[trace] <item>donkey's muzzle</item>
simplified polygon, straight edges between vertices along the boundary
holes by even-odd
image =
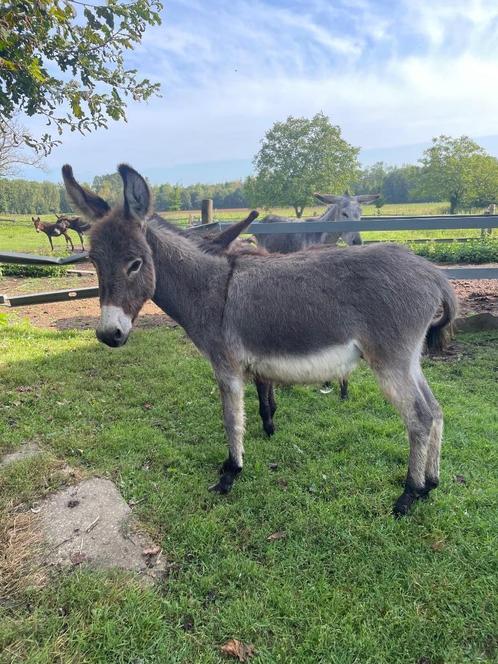
[[[128,338],[129,334],[124,334],[120,327],[113,330],[101,330],[99,327],[96,331],[96,335],[99,340],[100,341],[111,347],[117,347],[121,346],[125,344]]]
[[[126,315],[121,307],[110,305],[103,305],[101,308],[101,319],[96,331],[96,337],[102,342],[111,347],[118,347],[124,345],[127,340],[132,327],[132,321],[130,316]]]

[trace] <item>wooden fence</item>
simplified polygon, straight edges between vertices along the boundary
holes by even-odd
[[[286,222],[270,223],[254,222],[246,231],[254,235],[300,233],[306,232],[342,233],[352,231],[385,231],[434,230],[493,229],[498,227],[498,215],[446,215],[442,216],[397,217],[378,216],[357,221],[333,222]],[[98,296],[98,287],[71,289],[9,297],[0,295],[0,304],[12,307],[96,297]],[[43,265],[65,265],[85,260],[89,257],[86,252],[59,258],[0,252],[0,263],[34,264]],[[460,267],[440,268],[452,279],[474,280],[479,279],[498,279],[498,268],[474,266],[470,267]],[[200,225],[194,228],[202,232],[208,228],[221,230],[232,224],[224,222],[217,222],[207,225]]]

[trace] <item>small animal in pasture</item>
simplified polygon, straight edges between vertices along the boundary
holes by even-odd
[[[59,222],[64,222],[69,230],[75,231],[78,235],[80,239],[82,251],[85,251],[83,235],[90,229],[90,224],[79,217],[70,217],[63,215],[56,215]]]
[[[74,250],[74,246],[71,239],[67,233],[67,229],[68,227],[65,221],[59,220],[55,223],[50,223],[42,222],[39,217],[32,217],[32,220],[37,233],[42,232],[46,234],[50,243],[52,251],[54,250],[52,238],[62,236],[66,239],[66,248],[68,244],[71,246],[71,250]]]
[[[416,500],[427,497],[438,484],[443,414],[421,370],[420,359],[425,340],[432,348],[441,344],[457,310],[456,295],[442,270],[402,246],[379,244],[366,247],[329,248],[286,255],[249,255],[233,256],[210,254],[190,238],[147,220],[151,210],[151,195],[145,179],[124,163],[119,168],[124,190],[123,205],[111,208],[103,199],[76,183],[70,166],[63,166],[63,180],[72,203],[93,223],[90,255],[98,270],[101,316],[96,332],[99,340],[112,347],[122,346],[128,339],[135,319],[149,297],[181,325],[197,348],[210,360],[220,391],[229,454],[222,466],[219,480],[211,489],[226,494],[242,470],[244,451],[244,379],[257,379],[287,383],[321,383],[333,376],[347,375],[362,359],[370,366],[384,395],[390,400],[406,424],[410,445],[408,471],[403,492],[394,504],[394,515],[405,515]],[[443,314],[435,321],[435,315],[441,305]]]

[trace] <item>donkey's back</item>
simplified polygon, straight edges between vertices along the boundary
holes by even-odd
[[[239,259],[230,284],[225,313],[226,324],[239,339],[244,349],[261,354],[307,354],[355,340],[365,351],[401,353],[404,347],[413,345],[413,340],[424,335],[439,307],[451,288],[441,271],[424,259],[397,245],[373,245],[369,247],[328,248],[297,252],[291,256],[271,255],[265,257],[249,256]]]

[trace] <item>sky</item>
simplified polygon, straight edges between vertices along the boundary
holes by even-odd
[[[146,32],[142,44],[126,60],[144,76],[161,83],[162,96],[147,103],[129,105],[128,123],[110,123],[109,128],[84,137],[70,133],[46,161],[46,173],[25,170],[26,177],[60,180],[60,165],[70,162],[79,178],[92,181],[94,175],[113,172],[118,162],[127,161],[155,182],[214,182],[247,176],[263,135],[274,122],[285,120],[289,115],[310,117],[321,110],[340,126],[345,139],[360,149],[364,164],[384,155],[393,162],[404,160],[398,146],[424,146],[436,135],[498,136],[498,0],[164,0],[163,24]]]

